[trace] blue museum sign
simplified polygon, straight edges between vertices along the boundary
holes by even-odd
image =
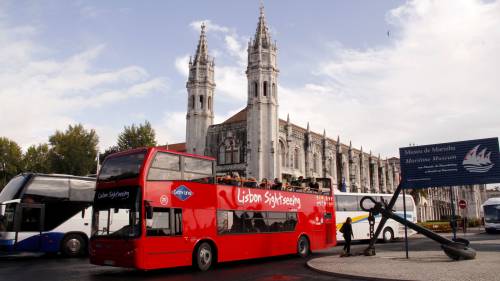
[[[401,184],[403,188],[416,188],[450,186],[493,183],[500,183],[500,166],[499,145],[498,138],[488,138],[475,140],[408,147],[400,148]]]

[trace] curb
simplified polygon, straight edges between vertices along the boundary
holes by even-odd
[[[410,279],[400,279],[382,278],[367,276],[354,275],[342,273],[340,273],[319,269],[315,267],[311,264],[310,263],[313,259],[306,262],[306,266],[310,269],[316,272],[327,275],[340,278],[357,279],[375,281],[413,281]]]

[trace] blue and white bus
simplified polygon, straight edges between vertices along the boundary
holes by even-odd
[[[0,194],[0,252],[9,254],[23,252],[56,253],[60,252],[68,257],[81,256],[88,253],[88,239],[91,229],[92,204],[95,191],[95,178],[64,175],[54,175],[31,173],[24,173],[15,177],[5,186]]]
[[[337,192],[335,196],[336,224],[337,228],[337,241],[344,241],[342,234],[339,230],[348,217],[351,217],[352,221],[352,228],[354,236],[353,240],[359,240],[370,239],[369,234],[369,226],[368,217],[369,213],[362,210],[360,206],[360,200],[365,196],[371,196],[377,201],[383,200],[388,203],[393,195],[391,194],[369,193],[357,193]],[[382,232],[382,238],[386,243],[396,238],[404,238],[404,225],[401,224],[391,219],[388,219]],[[410,221],[416,223],[417,221],[416,207],[412,196],[406,194],[406,218]],[[395,213],[402,217],[404,216],[403,207],[403,198],[401,194],[396,201],[394,208]],[[376,218],[374,227],[375,231],[381,219],[381,215],[377,215]],[[408,228],[408,236],[415,234],[416,232]]]
[[[500,232],[500,197],[496,198],[490,198],[483,203],[482,206],[484,214],[484,221],[485,229],[487,233],[491,233]]]

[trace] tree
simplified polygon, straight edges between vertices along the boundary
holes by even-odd
[[[4,137],[0,137],[0,168],[1,174],[0,183],[0,191],[8,182],[8,181],[22,171],[22,152],[20,146],[15,142],[9,139]]]
[[[50,154],[50,150],[48,144],[40,144],[36,146],[34,145],[29,147],[25,154],[23,158],[24,170],[26,171],[42,173],[48,173],[52,172],[51,170],[49,154]]]
[[[134,148],[141,147],[156,146],[157,143],[155,139],[155,133],[153,128],[152,130],[151,124],[147,121],[144,122],[146,123],[137,125],[133,124],[129,127],[125,126],[123,132],[119,135],[118,140],[117,146],[120,151],[129,149]]]
[[[65,132],[56,131],[56,133],[49,137],[51,148],[49,155],[50,164],[54,172],[75,175],[86,175],[95,172],[97,164],[96,162],[98,138],[94,129],[88,131],[80,124],[72,126],[70,125]]]

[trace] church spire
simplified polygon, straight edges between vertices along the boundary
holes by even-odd
[[[270,36],[266,22],[264,12],[264,7],[262,3],[261,2],[260,9],[260,14],[253,45],[254,48],[259,48],[257,47],[262,46],[262,48],[268,48],[270,44],[271,40]]]
[[[214,77],[214,63],[213,58],[209,57],[208,52],[207,40],[205,33],[205,24],[201,24],[201,31],[195,55],[193,59],[190,58],[188,79],[186,86],[188,94],[187,99],[188,108],[186,118],[186,149],[188,153],[196,154],[205,155],[206,141],[206,134],[209,126],[213,124],[213,102],[215,86]]]
[[[208,49],[206,36],[205,31],[206,26],[203,22],[201,26],[201,31],[199,40],[196,52],[194,59],[194,64],[199,63],[197,62],[204,63],[208,61]]]

